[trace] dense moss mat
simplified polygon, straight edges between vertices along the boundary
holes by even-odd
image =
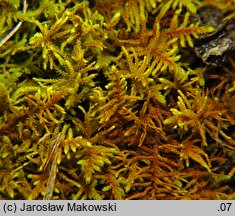
[[[186,0],[100,0],[94,1],[58,0],[44,0],[40,1],[0,0],[0,38],[4,39],[19,22],[19,28],[0,46],[0,199],[235,199],[235,176],[235,64],[234,55],[235,27],[233,23],[235,16],[235,2],[230,0]],[[210,10],[221,17],[214,26],[212,21],[204,21],[205,15],[211,14]],[[223,41],[229,41],[226,46]]]

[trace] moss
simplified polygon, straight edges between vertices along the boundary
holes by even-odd
[[[0,38],[4,38],[20,22],[20,27],[0,46],[0,65],[2,72],[0,76],[0,199],[235,199],[234,181],[235,123],[234,99],[235,67],[232,48],[216,57],[223,57],[222,61],[216,61],[215,65],[209,66],[195,54],[195,47],[200,46],[201,39],[206,40],[219,36],[214,26],[202,24],[199,18],[201,8],[215,8],[223,14],[225,20],[234,20],[235,2],[225,0],[213,2],[206,0],[177,1],[169,0],[140,0],[116,1],[110,0],[94,1],[89,5],[89,1],[57,0],[29,1],[27,6],[25,1],[9,1],[5,0],[0,2]],[[234,41],[232,28],[224,30],[225,26],[222,30]]]

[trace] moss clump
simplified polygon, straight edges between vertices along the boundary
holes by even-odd
[[[2,71],[0,78],[0,199],[235,199],[234,181],[235,123],[235,64],[233,58],[232,48],[218,56],[224,58],[219,65],[209,66],[197,57],[194,50],[202,38],[211,38],[218,35],[214,26],[204,24],[198,19],[200,9],[204,7],[215,8],[223,14],[225,21],[234,19],[235,2],[225,0],[213,2],[205,0],[178,1],[168,0],[118,0],[86,1],[62,0],[28,1],[27,11],[22,11],[25,2],[4,0],[0,2],[0,38],[4,38],[19,21],[23,24],[0,48],[0,66]],[[221,29],[233,40],[233,29]]]

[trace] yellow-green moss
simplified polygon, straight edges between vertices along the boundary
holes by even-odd
[[[235,2],[225,0],[217,1],[201,0],[102,0],[90,1],[58,0],[29,1],[26,13],[21,10],[23,2],[4,0],[0,2],[0,38],[4,38],[19,21],[23,23],[10,39],[0,47],[0,155],[0,199],[231,199],[235,198],[234,178],[235,120],[235,96],[234,92],[235,72],[235,65],[231,57],[229,66],[209,67],[199,60],[193,50],[195,40],[214,31],[213,27],[191,22],[190,17],[197,16],[197,11],[203,6],[219,8],[230,19],[234,19]],[[189,60],[190,56],[196,63],[192,64]]]

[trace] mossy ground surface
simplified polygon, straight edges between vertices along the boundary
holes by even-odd
[[[229,0],[99,0],[90,1],[68,0],[44,0],[40,1],[0,0],[0,38],[4,38],[21,21],[21,26],[0,48],[0,199],[155,199],[235,199],[235,60],[234,56],[235,26],[226,24],[218,33],[216,27],[202,22],[199,12],[202,8],[217,9],[222,15],[221,25],[235,19],[235,1]],[[202,41],[216,39],[213,37],[227,37],[231,42],[231,47],[222,53],[217,52],[214,65],[207,64],[205,57],[199,58],[195,51]]]

